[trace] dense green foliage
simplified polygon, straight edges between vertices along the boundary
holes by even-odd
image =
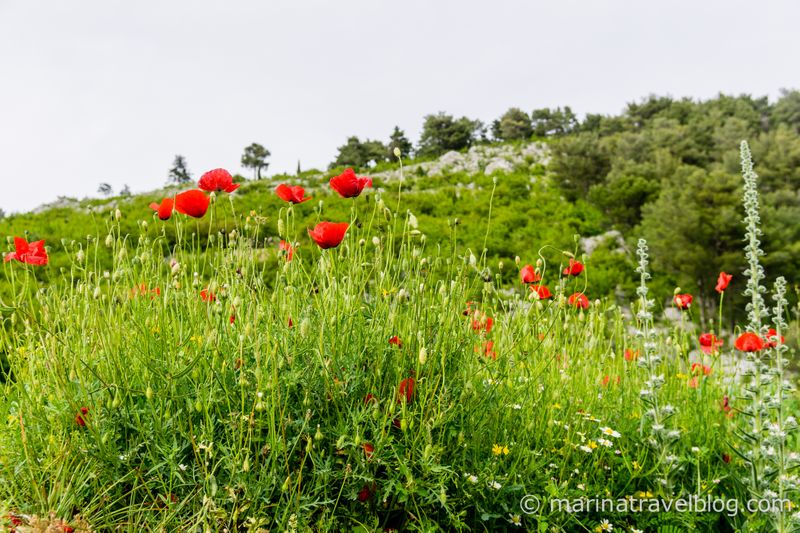
[[[443,112],[427,115],[424,119],[417,152],[422,156],[437,156],[452,150],[461,150],[469,147],[476,143],[482,136],[483,127],[480,121],[470,119],[466,117],[456,118]]]
[[[700,295],[700,308],[708,314],[715,281],[714,273],[722,270],[740,274],[744,269],[740,236],[742,215],[738,141],[749,138],[760,179],[763,206],[765,266],[770,281],[781,275],[795,281],[800,273],[800,132],[796,121],[800,113],[800,92],[786,90],[778,101],[771,105],[766,98],[720,96],[704,102],[655,96],[630,105],[620,117],[587,117],[577,132],[554,142],[551,169],[555,182],[570,200],[584,199],[605,214],[607,224],[626,233],[645,236],[651,245],[655,270],[665,273],[685,289]]]

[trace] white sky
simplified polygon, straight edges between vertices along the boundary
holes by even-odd
[[[385,140],[396,123],[416,142],[423,115],[441,110],[490,122],[511,105],[526,109],[569,104],[576,112],[617,113],[629,102],[653,93],[708,98],[719,92],[777,96],[781,87],[800,88],[800,3],[795,0],[547,1],[389,0],[135,1],[98,0],[52,1],[0,0],[0,207],[8,212],[26,210],[61,196],[95,195],[99,182],[110,182],[116,191],[127,183],[135,193],[162,186],[175,153],[183,154],[194,177],[216,166],[239,172],[242,149],[253,141],[264,145],[273,152],[269,173],[295,170],[299,158],[303,168],[325,168],[349,135]]]

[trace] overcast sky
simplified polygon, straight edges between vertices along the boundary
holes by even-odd
[[[0,207],[8,212],[26,210],[60,196],[94,196],[99,183],[108,182],[117,190],[127,183],[135,193],[162,186],[175,153],[184,155],[194,176],[217,166],[251,175],[239,166],[243,147],[257,141],[273,152],[269,173],[314,167],[324,168],[349,135],[385,140],[397,124],[416,142],[423,116],[440,110],[489,122],[512,105],[528,110],[540,107],[569,105],[577,112],[617,113],[629,102],[653,93],[708,98],[720,93],[778,96],[780,88],[800,88],[800,4],[797,0],[752,2],[735,0],[585,1],[362,0],[154,1],[75,0],[71,2],[0,0]]]

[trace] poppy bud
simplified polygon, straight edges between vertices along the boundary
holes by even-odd
[[[538,260],[537,258],[536,265],[537,269],[541,268],[543,263],[541,258],[539,258]]]
[[[399,148],[400,147],[394,147],[393,152],[394,156],[398,158],[398,159],[401,158],[401,152]]]
[[[673,292],[673,295],[677,295],[682,292],[680,287],[676,287]]]
[[[366,240],[362,238],[362,239],[359,240],[359,246],[363,247],[366,243]]]
[[[145,395],[147,400],[152,400],[153,395],[153,391],[151,387],[149,386],[148,385]]]
[[[470,267],[471,266],[476,266],[477,262],[477,258],[473,255],[475,254],[470,253],[469,260]]]
[[[96,300],[99,299],[102,293],[100,287],[96,287],[93,294],[93,298]]]
[[[314,436],[314,440],[319,441],[323,439],[323,435],[321,431],[320,426],[318,423],[317,426],[316,432]]]
[[[105,240],[105,246],[110,248],[111,247],[113,246],[114,240],[113,235],[109,234],[108,234]]]
[[[278,234],[279,236],[283,237],[285,232],[285,225],[284,220],[279,218],[278,221],[278,228],[277,226]]]
[[[375,236],[372,239],[372,244],[377,247],[380,246],[381,242],[379,237]]]
[[[142,221],[141,223],[142,229],[146,230],[148,226],[148,225],[147,221]]]
[[[77,252],[76,257],[76,262],[80,263],[84,263],[83,262],[85,258],[85,255],[82,249],[81,249]]]
[[[420,348],[419,355],[419,361],[420,365],[424,365],[426,361],[427,357],[427,351],[425,347],[424,346]]]
[[[521,262],[521,258],[519,256],[515,256],[515,258],[514,260],[516,265],[519,266]]]
[[[122,214],[120,209],[116,209],[114,213],[114,217],[116,221],[117,221],[121,220]]]
[[[249,457],[245,457],[242,467],[242,470],[245,472],[249,471],[250,468]]]

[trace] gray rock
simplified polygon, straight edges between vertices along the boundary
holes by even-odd
[[[491,175],[497,172],[510,172],[514,169],[512,163],[504,159],[498,158],[493,158],[487,165],[484,171],[484,175]]]
[[[613,240],[617,245],[616,251],[621,253],[626,251],[625,242],[621,233],[616,230],[611,230],[602,234],[594,236],[582,238],[580,240],[580,244],[587,256],[590,256],[598,246],[609,240]]]

